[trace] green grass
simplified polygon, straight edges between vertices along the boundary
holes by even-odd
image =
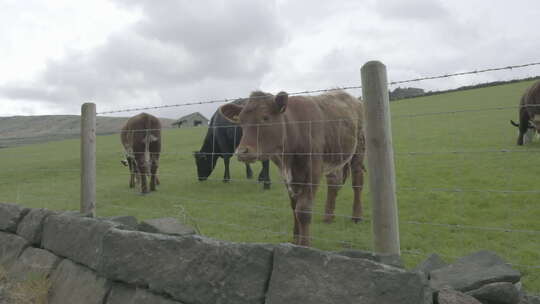
[[[505,109],[437,115],[410,116],[416,114],[516,106],[520,96],[531,81],[500,86],[398,101],[391,104],[394,148],[396,163],[401,245],[407,266],[412,267],[431,252],[439,253],[448,261],[480,249],[494,250],[510,262],[519,265],[540,265],[540,243],[538,239],[540,228],[540,210],[537,206],[539,193],[508,192],[496,192],[502,190],[520,191],[538,189],[538,154],[540,143],[536,142],[523,147],[515,146],[517,129],[510,126],[509,119],[517,119],[517,109]],[[210,181],[198,182],[192,152],[200,147],[205,128],[168,130],[164,132],[164,152],[161,157],[160,178],[162,183],[158,192],[143,196],[128,187],[128,172],[119,162],[122,155],[118,136],[99,136],[97,140],[97,210],[99,216],[133,215],[140,219],[175,216],[198,227],[202,234],[219,239],[246,242],[287,242],[291,240],[292,217],[286,192],[275,167],[271,167],[273,183],[271,191],[262,191],[262,185],[245,178],[244,165],[232,162],[232,183],[222,183],[223,168],[221,160]],[[79,143],[76,139],[0,150],[0,193],[3,201],[15,202],[28,206],[55,209],[78,209],[79,195]],[[352,190],[347,186],[340,191],[336,213],[340,215],[333,224],[323,224],[321,215],[316,214],[312,225],[313,247],[329,250],[339,250],[345,248],[372,249],[369,190],[364,191],[364,206],[367,221],[354,225],[346,216],[351,214]],[[532,291],[540,291],[540,268],[516,266],[524,275],[525,288]],[[315,213],[322,213],[326,191],[321,187],[315,205]],[[453,151],[499,151],[504,149],[518,152],[449,153]],[[480,229],[476,227],[503,228],[504,231]],[[256,164],[254,170],[257,175],[261,165]],[[463,191],[436,191],[456,188]],[[410,154],[406,152],[430,152],[425,154]]]

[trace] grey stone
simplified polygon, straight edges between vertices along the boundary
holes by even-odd
[[[138,224],[138,220],[133,216],[115,216],[113,217],[109,217],[103,218],[106,220],[122,224],[123,225],[131,228],[135,230],[136,229],[137,229]]]
[[[432,303],[432,294],[424,275],[360,258],[353,259],[340,255],[309,248],[285,244],[275,247],[273,265],[273,269],[265,304],[297,303],[324,304],[328,303],[397,304],[419,304]]]
[[[466,256],[447,266],[430,272],[430,284],[435,290],[439,290],[444,287],[449,286],[458,291],[464,292],[477,289],[486,284],[497,282],[506,282],[515,283],[519,281],[521,276],[520,272],[514,269],[510,266],[502,259],[492,252],[483,250]]]
[[[172,235],[190,235],[195,234],[195,230],[190,227],[185,225],[174,218],[160,218],[158,219],[152,219],[143,221],[138,225],[138,230],[145,232],[154,233],[158,233]]]
[[[8,272],[10,268],[17,259],[24,249],[29,246],[27,241],[21,237],[10,233],[0,232],[0,265]]]
[[[136,288],[126,285],[116,283],[118,284],[114,284],[108,297],[106,304],[127,304],[125,303],[134,304],[182,304],[176,301],[165,298],[162,296],[152,293],[145,289]]]
[[[110,288],[110,283],[104,278],[97,277],[96,274],[84,266],[78,265],[65,258],[58,266],[52,275],[51,280],[52,285],[49,296],[49,304],[102,304],[106,295]]]
[[[80,211],[70,210],[66,210],[68,211],[55,212],[56,214],[68,216],[82,217],[91,218],[93,217],[91,213],[81,213]]]
[[[181,304],[181,302],[174,301],[152,293],[146,290],[142,289],[137,289],[135,293],[135,295],[133,299],[133,304]]]
[[[427,259],[423,261],[414,268],[413,267],[412,271],[420,271],[425,273],[430,277],[429,275],[431,271],[442,268],[448,265],[448,263],[444,262],[440,256],[434,253],[433,252]]]
[[[264,303],[264,296],[270,275],[273,246],[257,244],[239,244],[213,240],[199,236],[170,236],[140,232],[112,229],[104,236],[101,263],[99,269],[102,275],[113,280],[140,286],[148,286],[151,291],[169,295],[179,301],[192,304],[213,303]]]
[[[44,248],[60,256],[69,258],[75,262],[80,263],[93,269],[97,269],[103,236],[106,232],[117,224],[110,222],[90,218],[67,215],[52,215],[45,218],[42,244]]]
[[[28,208],[25,208],[16,204],[4,203],[0,203],[0,231],[16,232],[18,223],[22,218],[29,210]]]
[[[113,284],[110,292],[107,298],[107,302],[104,304],[128,304],[126,303],[132,304],[135,294],[136,290],[135,288],[124,284],[117,283]]]
[[[60,262],[60,258],[45,250],[29,247],[28,247],[14,263],[10,269],[8,275],[11,281],[20,281],[33,278],[34,276],[45,277],[49,276],[56,265]]]
[[[19,224],[17,230],[17,234],[23,237],[33,245],[39,247],[41,246],[42,233],[43,229],[43,223],[46,217],[55,214],[55,212],[45,209],[31,209],[28,213],[22,220]]]
[[[344,250],[335,253],[352,258],[358,258],[371,260],[380,263],[400,268],[403,268],[403,263],[401,257],[397,255],[381,255],[371,252],[359,250]]]
[[[477,299],[481,302],[485,304],[518,304],[520,300],[520,292],[514,284],[506,282],[501,282],[499,283],[493,283],[485,285],[478,289],[466,292],[466,294],[470,295]]]
[[[524,293],[526,294],[523,294],[520,300],[519,304],[540,304],[540,296],[537,296],[528,294]]]
[[[473,297],[447,287],[441,289],[438,294],[438,304],[483,304],[477,300]]]

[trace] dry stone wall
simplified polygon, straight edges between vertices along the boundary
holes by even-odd
[[[169,219],[148,221],[142,224],[132,217],[102,219],[90,218],[75,212],[58,213],[43,209],[31,209],[12,204],[0,204],[0,262],[12,280],[22,280],[29,275],[37,273],[50,278],[49,304],[65,304],[167,303],[201,304],[218,303],[268,303],[327,303],[428,304],[433,302],[433,290],[425,273],[408,271],[386,264],[399,265],[394,259],[387,259],[371,254],[350,251],[335,253],[286,244],[246,244],[220,241],[194,234],[193,230]]]

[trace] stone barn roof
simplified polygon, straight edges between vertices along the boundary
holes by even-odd
[[[201,125],[208,125],[209,119],[208,119],[203,115],[199,112],[195,112],[190,114],[189,114],[182,117],[176,120],[172,125],[175,126],[183,126],[181,125],[188,123],[186,124],[192,125],[195,121],[199,121]]]

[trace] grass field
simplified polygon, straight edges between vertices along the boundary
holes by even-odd
[[[431,252],[439,253],[448,261],[480,249],[494,250],[522,271],[526,289],[540,292],[540,243],[538,239],[540,228],[539,192],[523,192],[537,189],[540,170],[536,165],[540,144],[536,142],[522,147],[515,146],[517,129],[510,126],[509,119],[517,119],[517,109],[471,110],[516,106],[523,91],[532,82],[522,82],[508,85],[458,92],[393,102],[391,106],[397,177],[401,245],[407,266],[412,267]],[[128,172],[119,162],[122,156],[118,135],[97,137],[97,210],[99,216],[132,214],[140,219],[174,216],[197,227],[203,235],[226,240],[248,242],[287,242],[291,240],[292,218],[286,193],[275,167],[271,167],[273,183],[271,191],[262,191],[262,185],[245,178],[244,165],[233,161],[232,183],[222,183],[223,169],[221,161],[208,182],[198,182],[192,152],[199,149],[206,129],[200,128],[168,130],[164,132],[164,152],[161,157],[160,178],[162,183],[158,192],[143,196],[128,188]],[[0,197],[2,201],[17,202],[26,206],[56,209],[78,209],[79,195],[79,143],[77,139],[0,150]],[[343,187],[338,198],[336,222],[324,225],[321,214],[315,214],[312,226],[314,247],[329,250],[352,248],[369,250],[371,246],[370,199],[368,190],[364,192],[365,222],[354,225],[347,217],[351,212],[352,192],[350,187]],[[315,212],[322,213],[326,191],[322,187],[317,197]],[[472,111],[433,115],[415,115],[420,114],[465,110]],[[257,175],[261,165],[255,163],[254,170]]]

